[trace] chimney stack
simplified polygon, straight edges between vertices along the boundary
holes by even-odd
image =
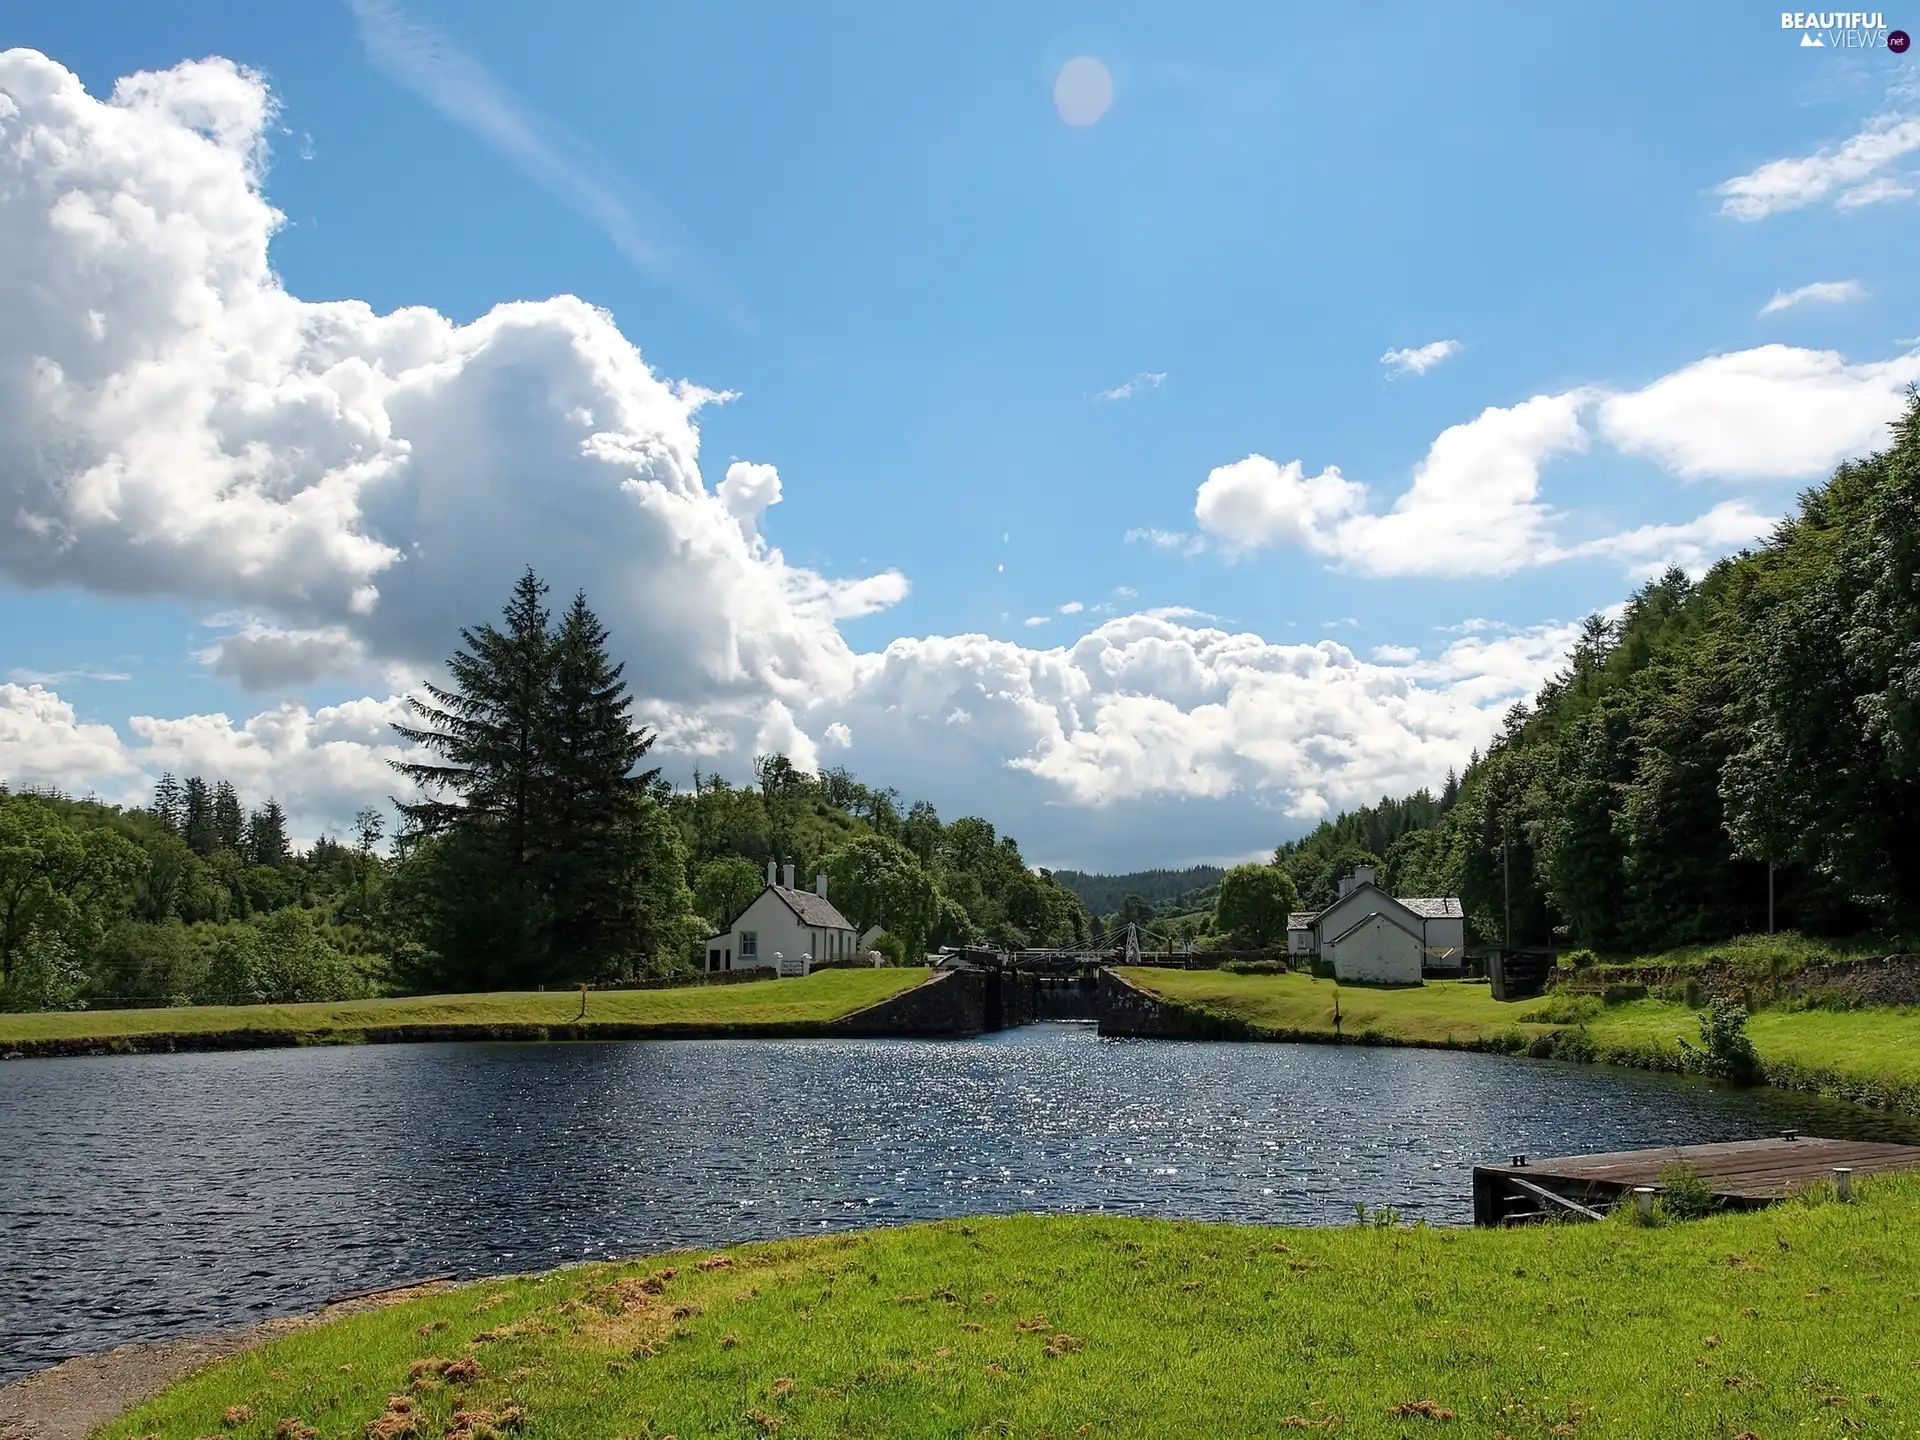
[[[819,898],[826,899],[828,879],[826,871],[820,871],[816,877],[815,892]]]
[[[783,880],[784,888],[791,890],[795,888],[795,864],[789,860],[783,867]]]
[[[766,882],[768,886],[775,886],[778,882],[776,860],[768,859],[766,873]]]

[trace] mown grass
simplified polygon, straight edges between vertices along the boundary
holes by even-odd
[[[309,1329],[191,1377],[100,1433],[109,1440],[301,1437],[651,1437],[887,1437],[1260,1436],[1318,1432],[1359,1437],[1759,1437],[1912,1434],[1920,1410],[1920,1176],[1863,1183],[1848,1206],[1819,1191],[1771,1210],[1641,1230],[1624,1222],[1503,1231],[1360,1227],[1286,1230],[1102,1217],[1011,1217],[756,1245],[490,1282]]]
[[[395,1026],[558,1026],[575,1024],[581,1011],[578,991],[553,991],[392,998],[333,1003],[0,1014],[0,1048],[10,1043],[170,1034],[237,1034],[262,1031],[344,1037]],[[755,1026],[826,1022],[885,999],[928,978],[926,968],[902,968],[827,970],[803,978],[643,991],[593,991],[582,1024],[678,1027]]]
[[[1372,1038],[1410,1044],[1548,1054],[1668,1069],[1683,1068],[1682,1040],[1698,1040],[1698,1014],[1684,1005],[1650,998],[1603,1006],[1594,998],[1495,1002],[1484,982],[1442,981],[1401,989],[1341,986],[1305,975],[1245,976],[1216,971],[1182,971],[1137,967],[1119,972],[1140,988],[1280,1038],[1333,1037],[1336,994],[1344,1039]],[[1747,1029],[1770,1082],[1920,1110],[1920,1012],[1906,1006],[1850,1010],[1762,1010],[1751,1017]]]

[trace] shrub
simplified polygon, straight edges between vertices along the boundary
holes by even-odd
[[[1599,963],[1599,957],[1590,949],[1583,948],[1562,953],[1558,958],[1558,965],[1563,968],[1582,969]]]
[[[905,966],[907,953],[904,941],[884,930],[874,936],[867,948],[879,951],[895,966]]]
[[[1600,999],[1590,995],[1554,994],[1543,1003],[1524,1013],[1521,1018],[1527,1022],[1560,1025],[1580,1025],[1598,1016],[1603,1008]]]
[[[1681,1220],[1702,1218],[1718,1209],[1719,1203],[1711,1187],[1693,1164],[1683,1161],[1669,1165],[1661,1171],[1658,1204],[1668,1217]]]
[[[1680,1041],[1687,1068],[1697,1073],[1741,1083],[1752,1083],[1760,1078],[1761,1066],[1751,1040],[1744,1031],[1750,1014],[1744,1006],[1723,998],[1715,998],[1699,1016],[1700,1042],[1698,1048],[1685,1040]]]
[[[1311,973],[1316,978],[1331,979],[1336,978],[1335,967],[1331,961],[1316,958],[1311,963]]]

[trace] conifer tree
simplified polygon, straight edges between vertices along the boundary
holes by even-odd
[[[156,785],[150,810],[169,834],[180,835],[184,827],[184,796],[180,782],[168,771],[162,775]]]
[[[252,812],[247,821],[243,852],[251,865],[282,868],[290,862],[291,854],[286,832],[286,818],[283,810],[271,796],[262,806]]]
[[[216,784],[213,795],[212,831],[214,848],[240,853],[244,842],[245,814],[236,790],[230,782],[223,780]]]
[[[197,776],[187,776],[182,786],[180,807],[179,833],[193,851],[204,856],[216,849],[215,838],[212,793],[205,780]]]

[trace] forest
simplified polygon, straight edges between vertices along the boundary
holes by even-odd
[[[1514,946],[1575,946],[1606,953],[1646,952],[1773,928],[1823,935],[1920,933],[1920,398],[1911,397],[1887,450],[1841,467],[1829,482],[1805,492],[1764,544],[1718,563],[1696,582],[1676,568],[1636,589],[1617,617],[1590,616],[1565,665],[1529,704],[1514,704],[1490,745],[1436,795],[1426,790],[1347,813],[1275,851],[1308,905],[1328,903],[1339,871],[1356,858],[1382,862],[1386,887],[1400,894],[1459,894],[1476,938],[1497,945],[1510,929]]]
[[[546,604],[547,586],[528,571],[496,623],[465,630],[444,684],[424,687],[401,734],[421,757],[397,768],[417,798],[398,804],[401,825],[388,846],[381,811],[363,810],[349,838],[320,837],[302,852],[290,844],[283,809],[270,798],[249,812],[233,786],[220,778],[163,776],[144,808],[0,787],[0,1008],[16,1010],[351,999],[374,994],[473,991],[616,981],[692,970],[702,937],[724,927],[760,892],[767,859],[793,860],[803,875],[828,872],[836,905],[897,960],[946,943],[1065,944],[1088,937],[1087,912],[1071,892],[1025,862],[1016,841],[977,816],[943,822],[931,805],[863,784],[843,770],[803,771],[781,754],[757,756],[747,785],[704,774],[678,789],[645,764],[654,738],[635,722],[623,668],[608,657],[609,636],[581,595],[556,619]]]

